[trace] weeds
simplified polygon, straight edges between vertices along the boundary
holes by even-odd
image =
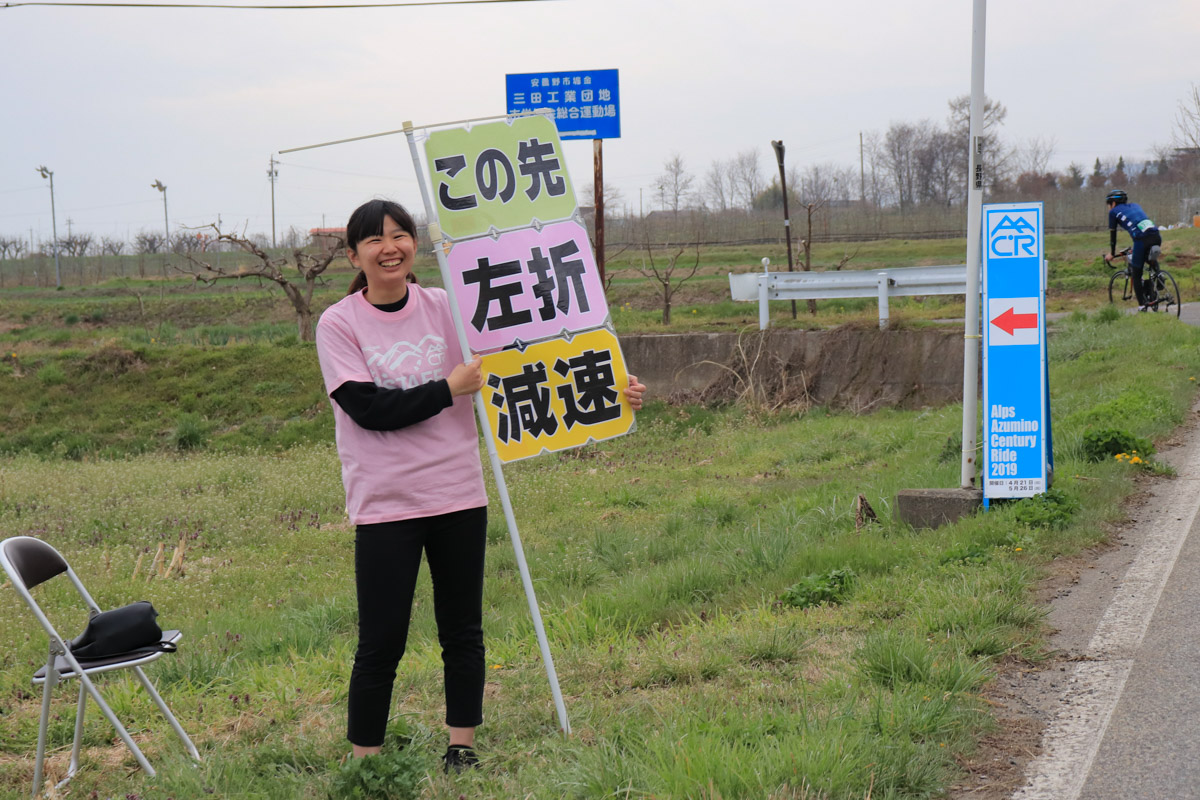
[[[420,785],[430,767],[428,755],[419,751],[422,745],[426,745],[431,737],[426,733],[416,737],[409,733],[407,726],[399,725],[389,730],[384,749],[380,754],[358,758],[348,758],[335,774],[330,793],[331,800],[416,800],[420,795]]]
[[[1080,508],[1080,503],[1060,489],[1052,488],[1042,494],[1022,499],[1014,504],[1016,508],[1014,516],[1017,521],[1034,528],[1046,528],[1052,530],[1062,530],[1066,528]]]
[[[798,608],[806,608],[828,604],[837,605],[842,602],[851,589],[856,576],[852,569],[846,567],[832,570],[827,573],[818,575],[809,575],[790,587],[782,594],[781,601],[786,605]]]
[[[1148,457],[1154,453],[1154,446],[1148,439],[1134,435],[1125,430],[1110,428],[1097,429],[1084,432],[1082,443],[1083,455],[1088,461],[1099,462],[1126,454],[1141,454],[1143,458]]]

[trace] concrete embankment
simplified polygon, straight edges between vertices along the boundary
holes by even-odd
[[[658,395],[686,399],[734,399],[750,391],[773,403],[805,403],[862,411],[882,407],[914,407],[942,405],[962,400],[963,335],[961,330],[889,330],[840,328],[826,331],[767,330],[735,333],[642,334],[619,337],[627,366]]]

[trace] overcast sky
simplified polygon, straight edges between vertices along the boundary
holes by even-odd
[[[859,132],[884,131],[892,121],[946,120],[947,99],[970,92],[971,0],[551,0],[546,2],[381,9],[296,11],[18,7],[0,9],[3,124],[0,129],[0,235],[50,237],[50,196],[36,166],[53,169],[59,227],[124,238],[163,225],[162,195],[150,184],[165,183],[171,227],[216,222],[267,233],[272,225],[268,159],[282,149],[400,128],[407,119],[421,125],[504,113],[506,73],[619,69],[622,137],[604,141],[605,184],[617,186],[632,209],[658,207],[653,181],[674,152],[699,176],[715,161],[758,147],[765,175],[775,174],[770,139],[785,141],[789,167],[831,162],[858,169]],[[1200,2],[1192,0],[993,0],[988,4],[986,91],[1009,109],[1002,136],[1011,143],[1053,136],[1058,168],[1074,160],[1089,169],[1097,156],[1137,162],[1168,141],[1175,110],[1200,76]],[[275,202],[278,229],[342,225],[355,205],[380,195],[420,210],[420,198],[404,136],[398,136],[281,156]],[[592,182],[592,142],[564,143],[576,187]]]

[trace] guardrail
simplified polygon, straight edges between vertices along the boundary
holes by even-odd
[[[878,297],[879,328],[887,328],[889,316],[889,298],[895,296],[966,294],[966,265],[944,265],[939,266],[892,268],[881,270],[865,270],[822,272],[773,272],[729,274],[732,299],[736,301],[759,301],[759,330],[769,328],[769,300],[785,300]],[[764,258],[764,268],[770,265]]]

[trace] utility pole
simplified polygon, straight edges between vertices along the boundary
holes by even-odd
[[[967,181],[967,245],[964,344],[962,446],[960,486],[965,489],[975,488],[977,428],[979,364],[981,343],[980,275],[982,258],[982,211],[984,168],[982,163],[985,98],[984,85],[986,29],[986,0],[974,0],[973,15],[971,90],[969,125],[970,154]]]
[[[865,165],[864,152],[863,135],[860,130],[860,204],[865,206]]]
[[[787,241],[788,271],[793,272],[792,234],[791,234],[785,168],[784,164],[785,148],[783,140],[772,140],[771,144],[776,154],[780,176],[780,182],[783,204],[785,232]],[[796,302],[792,299],[791,304],[792,318],[796,319],[797,315]]]
[[[52,231],[53,239],[52,246],[55,258],[56,288],[62,289],[60,262],[58,243],[56,229],[56,218],[53,179],[53,172],[44,166],[40,166],[36,169],[44,178],[48,178],[50,187],[52,210]]]
[[[167,186],[163,184],[160,180],[157,179],[151,186],[157,189],[162,193],[164,208],[164,227],[166,238],[165,246],[169,248],[170,244],[170,233],[166,192]]]
[[[275,164],[277,163],[272,153],[269,160],[268,178],[271,184],[271,204],[272,226],[272,246],[276,248],[276,227],[275,204],[275,185],[278,174]]]

